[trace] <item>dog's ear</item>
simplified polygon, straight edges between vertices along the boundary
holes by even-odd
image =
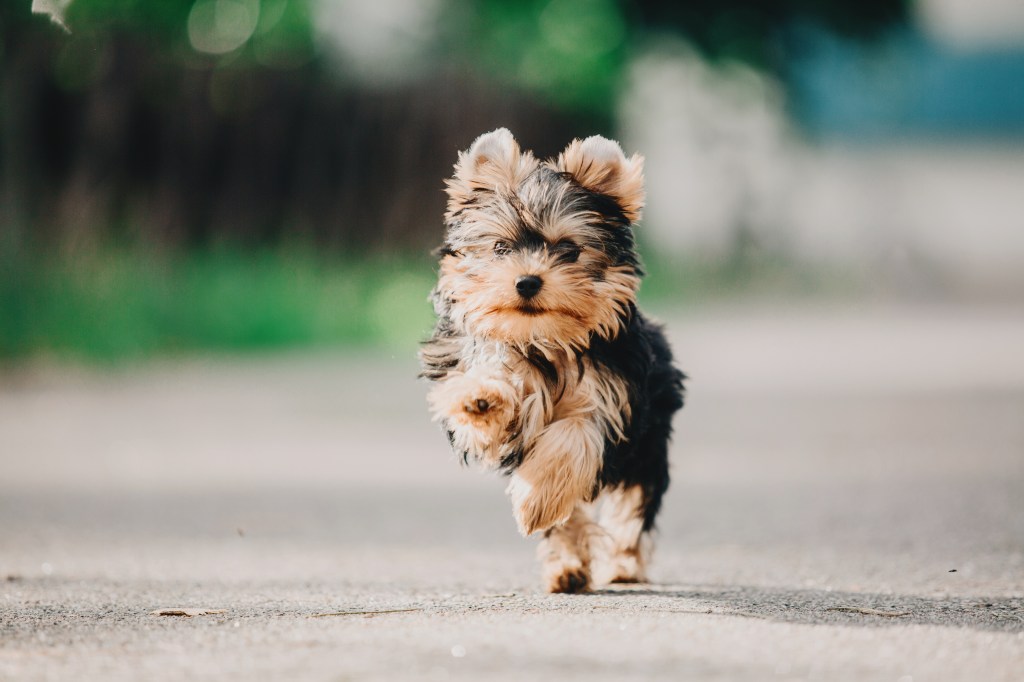
[[[504,128],[500,128],[478,137],[466,152],[460,152],[456,165],[454,177],[446,183],[449,196],[449,212],[452,213],[469,200],[475,190],[493,191],[514,188],[527,176],[537,163],[529,152],[522,153],[518,144],[510,131]]]
[[[627,159],[618,143],[600,136],[593,136],[582,140],[574,140],[559,156],[555,164],[558,171],[568,172],[581,185],[593,191],[610,196],[618,202],[630,223],[639,220],[645,199],[643,169],[643,158],[638,153]]]
[[[482,174],[494,175],[504,178],[514,173],[520,160],[520,148],[509,129],[499,128],[477,138],[466,152],[460,153],[456,169],[456,175],[468,181]]]

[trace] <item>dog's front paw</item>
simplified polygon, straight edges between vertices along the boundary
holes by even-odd
[[[544,576],[545,588],[550,593],[565,593],[572,594],[590,591],[590,578],[589,571],[583,566],[545,566]]]
[[[436,419],[443,422],[450,433],[453,447],[458,451],[465,452],[488,463],[497,463],[501,458],[500,446],[505,440],[516,411],[516,394],[513,386],[499,377],[466,373],[453,377],[433,389],[428,397]]]
[[[515,398],[515,389],[511,384],[496,376],[467,373],[454,376],[432,389],[428,397],[435,418],[461,425],[471,425],[482,426],[497,422],[505,427],[514,412]]]
[[[484,415],[492,408],[492,402],[485,398],[471,398],[463,404],[463,410],[467,413],[473,415]]]
[[[482,383],[474,383],[461,401],[461,405],[456,406],[448,416],[449,421],[453,421],[458,424],[474,426],[488,431],[493,427],[506,427],[512,418],[514,410],[505,392],[499,387]]]
[[[593,581],[590,566],[590,554],[592,535],[596,527],[590,522],[588,512],[578,507],[566,523],[558,525],[545,534],[545,538],[538,546],[538,556],[541,560],[543,583],[546,591],[553,593],[577,593],[589,591]]]

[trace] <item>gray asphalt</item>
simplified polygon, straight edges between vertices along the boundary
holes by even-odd
[[[665,504],[650,585],[601,590],[577,597],[540,593],[533,541],[518,537],[499,479],[459,468],[426,413],[410,349],[359,353],[192,359],[105,371],[49,366],[0,373],[0,680],[256,679],[397,679],[1020,680],[1024,669],[1024,335],[1024,316],[1017,307],[776,309],[754,306],[696,311],[669,319],[676,350],[692,379],[673,448],[673,486]],[[167,606],[224,610],[192,618],[150,615]]]

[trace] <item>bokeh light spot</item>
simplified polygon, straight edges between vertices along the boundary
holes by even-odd
[[[192,47],[197,51],[212,54],[224,54],[239,48],[248,41],[255,31],[258,24],[260,12],[260,4],[258,0],[197,0],[188,17],[188,33]]]
[[[621,44],[625,36],[624,22],[619,10],[611,0],[554,0],[544,9],[539,18],[540,27],[547,42],[561,52],[587,58],[591,58],[610,52]]]

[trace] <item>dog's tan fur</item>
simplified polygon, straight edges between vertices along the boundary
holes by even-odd
[[[422,353],[427,376],[436,382],[428,397],[434,418],[443,424],[456,452],[512,473],[507,489],[521,533],[546,532],[540,550],[547,589],[557,592],[585,590],[591,583],[591,555],[603,547],[610,578],[624,581],[644,579],[642,496],[638,487],[613,489],[605,495],[604,532],[594,520],[593,502],[603,484],[602,469],[607,450],[627,442],[638,383],[627,385],[625,375],[594,362],[591,350],[597,339],[610,344],[637,320],[636,297],[642,272],[632,250],[631,225],[639,218],[644,202],[643,159],[637,155],[627,159],[617,143],[597,136],[573,142],[554,160],[541,161],[519,147],[509,131],[501,129],[479,137],[458,159],[453,177],[447,183],[446,239],[433,298],[440,322],[436,333]],[[520,280],[536,280],[536,290],[519,292]],[[638,332],[664,345],[657,329]]]
[[[575,592],[587,588],[592,581],[591,570],[591,547],[595,545],[594,538],[601,534],[601,529],[592,521],[593,511],[590,505],[580,504],[572,513],[566,522],[552,528],[538,547],[538,557],[541,561],[543,582],[548,592]]]
[[[642,513],[642,503],[643,493],[639,486],[613,488],[602,492],[599,525],[607,535],[605,566],[606,575],[602,575],[603,581],[625,583],[646,582],[646,566],[649,555],[649,549],[642,541],[643,522]]]
[[[591,499],[606,435],[622,438],[624,414],[628,419],[628,400],[624,386],[584,367],[581,379],[573,380],[574,349],[585,347],[592,332],[608,339],[616,335],[628,307],[634,303],[640,280],[631,269],[605,265],[605,276],[597,282],[586,274],[591,260],[605,258],[601,250],[584,248],[577,262],[567,267],[549,252],[516,254],[499,261],[464,256],[490,252],[496,240],[513,238],[519,222],[524,220],[553,242],[575,233],[591,217],[557,196],[533,196],[551,191],[547,185],[528,182],[529,173],[541,162],[521,150],[507,130],[480,138],[467,153],[460,154],[454,178],[448,182],[448,220],[460,219],[469,226],[451,240],[460,253],[442,258],[438,288],[452,303],[449,313],[455,322],[471,332],[470,348],[460,349],[460,366],[432,390],[429,399],[435,417],[448,420],[455,446],[493,465],[515,445],[530,452],[508,487],[521,533],[530,534],[567,520],[578,502]],[[643,201],[642,158],[625,159],[618,145],[600,137],[572,143],[554,164],[559,170],[577,173],[580,180],[620,199],[632,216],[638,216]],[[525,273],[539,275],[547,284],[533,303],[538,313],[523,313],[513,282]],[[560,385],[551,388],[524,356],[528,348],[538,349],[559,368]],[[504,192],[510,200],[484,211],[473,208],[473,189]],[[516,417],[522,422],[522,441],[499,448],[501,435],[510,432]],[[527,206],[550,205],[558,209],[547,215],[533,215]],[[479,343],[479,339],[494,340],[493,346]],[[482,404],[494,405],[489,411],[476,408]]]
[[[475,344],[476,350],[463,353],[466,364],[454,369],[447,380],[437,383],[427,396],[436,419],[446,419],[456,445],[486,463],[495,464],[515,446],[531,453],[512,478],[508,488],[519,529],[525,536],[566,520],[577,503],[593,497],[593,482],[599,472],[605,438],[614,442],[623,438],[624,422],[630,411],[626,387],[614,377],[594,371],[585,358],[582,374],[577,369],[560,375],[562,381],[552,387],[536,368],[520,355],[496,344]],[[522,435],[503,443],[501,439],[512,429],[512,421],[518,419]],[[569,359],[552,350],[552,357],[567,365]],[[481,410],[480,400],[489,405]]]
[[[587,276],[587,267],[606,257],[600,248],[584,248],[573,267],[558,265],[555,253],[517,254],[498,263],[482,258],[445,257],[442,261],[439,291],[452,293],[454,301],[450,314],[475,335],[523,346],[584,348],[592,331],[607,339],[618,333],[623,314],[635,300],[640,280],[631,269],[600,263],[607,268],[601,282]],[[528,179],[539,163],[529,152],[522,153],[509,132],[503,129],[479,138],[467,153],[461,153],[454,178],[448,181],[449,202],[446,218],[466,226],[449,235],[460,256],[488,255],[496,241],[513,239],[520,224],[525,222],[552,242],[586,232],[580,228],[595,217],[546,184]],[[635,220],[643,204],[642,157],[626,160],[617,144],[599,137],[572,143],[553,165],[560,171],[581,173],[582,182],[593,181],[596,189],[617,198]],[[512,283],[523,274],[537,274],[549,282],[534,304],[541,314],[523,314]],[[482,209],[473,202],[474,190],[480,187],[507,197],[507,201]],[[542,205],[554,209],[539,216],[528,207]]]

